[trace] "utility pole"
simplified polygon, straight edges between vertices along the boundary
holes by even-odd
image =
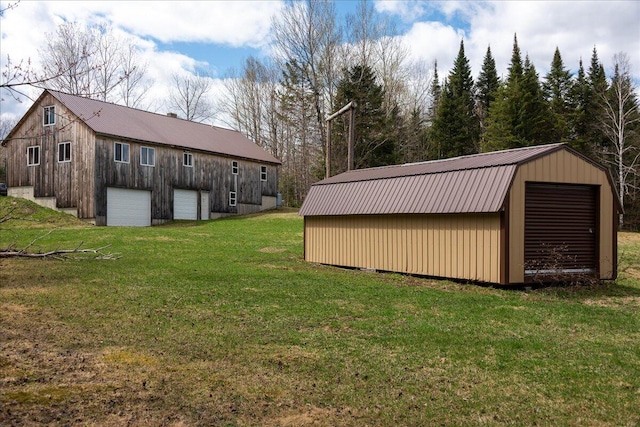
[[[356,103],[352,101],[347,104],[338,111],[326,118],[327,125],[326,148],[326,171],[325,178],[329,178],[331,175],[331,130],[332,128],[331,121],[335,118],[347,112],[350,114],[349,119],[348,148],[347,170],[352,170],[354,167],[354,153],[355,125],[355,113]]]

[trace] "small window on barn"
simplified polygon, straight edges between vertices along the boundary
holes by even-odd
[[[267,181],[267,167],[265,166],[261,166],[261,170],[260,177],[261,181]]]
[[[141,147],[140,158],[140,164],[143,165],[150,166],[154,166],[155,164],[155,149],[150,147]]]
[[[116,142],[114,144],[114,158],[115,162],[129,163],[130,159],[129,152],[129,144]]]
[[[237,196],[235,191],[231,191],[229,194],[229,205],[232,206],[236,206],[237,202]]]
[[[44,106],[43,117],[43,125],[46,126],[51,126],[55,124],[55,106],[46,106],[45,108]]]
[[[188,167],[193,167],[193,156],[191,153],[185,152],[183,154],[183,166]]]
[[[232,174],[237,176],[239,167],[238,166],[238,162],[236,161],[232,161]]]
[[[29,146],[27,152],[27,164],[28,166],[32,166],[39,165],[40,163],[40,157],[39,153],[40,149],[40,146]]]
[[[58,162],[70,162],[71,160],[71,142],[63,142],[58,144]]]

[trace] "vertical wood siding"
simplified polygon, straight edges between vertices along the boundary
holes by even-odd
[[[77,208],[78,218],[95,219],[98,225],[106,225],[106,187],[152,190],[152,219],[168,220],[173,218],[173,188],[210,192],[208,212],[236,213],[238,208],[229,206],[229,191],[237,191],[237,204],[262,206],[262,196],[276,197],[278,176],[277,165],[267,165],[267,181],[260,181],[260,167],[266,165],[247,160],[233,159],[212,154],[192,151],[194,167],[183,167],[183,149],[100,137],[96,138],[95,133],[50,94],[46,94],[39,103],[30,109],[4,150],[7,156],[7,183],[9,187],[34,187],[34,197],[55,197],[57,208]],[[130,163],[115,163],[113,150],[114,141],[130,143]],[[140,146],[147,146],[155,148],[155,167],[140,165]],[[43,107],[55,105],[56,125],[44,128],[43,123]],[[71,142],[71,162],[58,162],[58,144],[62,142]],[[27,151],[30,146],[40,146],[40,165],[27,166]],[[239,173],[236,180],[231,173],[231,160],[239,161]]]
[[[600,187],[598,204],[599,208],[598,216],[599,220],[599,260],[598,264],[601,279],[613,279],[615,275],[615,267],[617,263],[616,230],[615,222],[613,190],[610,185],[605,172],[579,157],[565,150],[561,150],[520,166],[510,190],[509,215],[509,283],[520,283],[524,282],[525,258],[524,250],[525,208],[525,190],[526,182],[541,182],[596,185]]]
[[[229,206],[229,191],[237,191],[237,203],[261,206],[263,196],[277,196],[277,166],[267,164],[267,182],[260,181],[260,169],[264,164],[244,160],[228,158],[200,152],[190,151],[193,156],[193,167],[183,167],[183,150],[175,148],[108,138],[98,138],[96,144],[96,221],[101,224],[106,214],[106,187],[115,187],[152,191],[152,220],[169,220],[173,218],[173,188],[209,192],[209,212],[230,213],[237,213],[237,207]],[[121,142],[129,144],[130,163],[114,162],[114,142]],[[155,166],[145,166],[140,164],[140,149],[143,146],[155,148]],[[232,161],[237,161],[239,168],[237,178],[231,172]]]
[[[77,208],[79,218],[90,218],[94,217],[93,204],[93,162],[94,142],[93,132],[72,114],[52,96],[47,94],[40,103],[34,106],[16,130],[13,137],[6,146],[7,160],[7,183],[9,187],[34,186],[34,197],[55,197],[57,208]],[[58,143],[71,142],[71,162],[58,163]],[[27,151],[30,146],[40,146],[40,164],[35,166],[27,166]],[[43,127],[43,107],[55,105],[55,125]]]
[[[500,282],[500,214],[424,215],[393,215],[305,217],[305,257],[307,261],[347,267],[353,267],[488,282]]]

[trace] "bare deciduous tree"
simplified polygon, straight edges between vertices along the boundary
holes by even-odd
[[[120,98],[123,105],[134,108],[139,108],[143,102],[146,94],[152,83],[147,77],[148,64],[140,61],[138,47],[131,41],[125,44],[124,48],[120,51],[120,60],[123,76],[121,84],[119,86]]]
[[[170,91],[169,98],[169,106],[177,113],[186,119],[186,120],[200,122],[212,119],[215,115],[214,107],[207,95],[210,91],[212,87],[212,82],[211,78],[203,74],[198,73],[183,75],[175,74],[172,76],[173,86]]]
[[[86,27],[74,22],[65,22],[59,26],[54,34],[48,34],[47,43],[39,52],[43,73],[48,78],[41,84],[44,87],[76,95],[134,106],[140,102],[141,94],[145,93],[146,65],[138,62],[137,50],[133,41],[118,36],[110,26],[100,26]]]
[[[599,94],[603,107],[602,128],[610,144],[608,147],[604,147],[604,160],[615,168],[620,201],[624,203],[624,197],[629,194],[631,189],[635,189],[632,184],[640,174],[638,170],[640,157],[640,136],[637,131],[637,125],[640,121],[640,114],[636,92],[636,88],[633,82],[628,55],[624,53],[618,53],[613,57],[614,71],[608,91]],[[619,215],[619,225],[623,226],[623,214]]]
[[[65,22],[57,28],[55,34],[47,34],[47,44],[38,51],[44,75],[57,76],[49,80],[46,84],[48,88],[76,95],[87,96],[96,95],[92,91],[94,86],[92,81],[94,65],[92,57],[96,50],[96,38],[93,30],[82,28],[77,22]]]
[[[337,81],[336,72],[333,66],[340,38],[336,25],[335,12],[335,5],[327,1],[318,1],[308,0],[304,2],[293,2],[288,4],[281,15],[277,16],[272,23],[275,52],[283,70],[286,64],[294,64],[309,84],[313,93],[313,105],[316,115],[318,137],[315,143],[322,145],[325,138],[325,130],[324,126],[325,112],[330,104],[329,99],[332,86]]]

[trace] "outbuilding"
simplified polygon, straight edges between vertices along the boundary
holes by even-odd
[[[180,119],[174,114],[163,115],[51,90],[45,90],[2,142],[7,158],[6,165],[9,196],[29,199],[48,207],[64,211],[98,225],[119,226],[146,226],[179,219],[206,220],[229,215],[250,213],[276,208],[277,202],[279,160],[237,131]]]
[[[349,171],[323,180],[312,186],[299,212],[304,218],[304,256],[307,261],[331,265],[509,285],[538,281],[553,281],[575,275],[611,280],[617,276],[617,214],[622,211],[609,170],[564,144],[550,144],[419,163]]]

